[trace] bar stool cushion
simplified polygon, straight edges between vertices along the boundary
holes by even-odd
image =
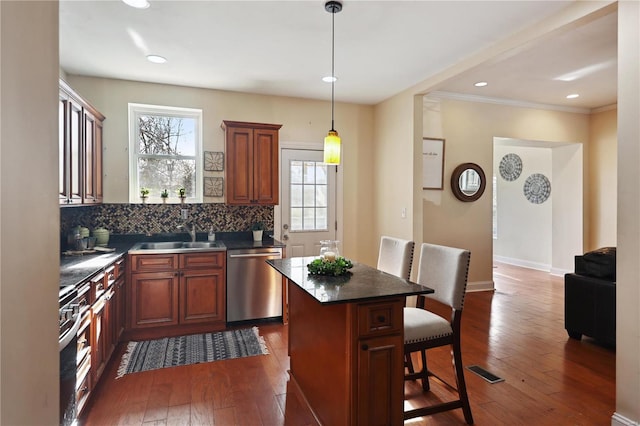
[[[429,340],[452,335],[453,331],[450,322],[436,314],[420,308],[408,307],[404,307],[404,342],[405,344]]]

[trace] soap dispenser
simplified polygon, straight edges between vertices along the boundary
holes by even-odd
[[[213,226],[212,225],[209,229],[208,234],[208,241],[215,241],[215,234],[213,228]]]

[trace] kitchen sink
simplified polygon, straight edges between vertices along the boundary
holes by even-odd
[[[226,246],[220,241],[201,241],[191,242],[171,241],[169,242],[145,242],[135,244],[128,252],[132,254],[145,254],[168,253],[177,253],[199,251],[221,251],[226,250]]]
[[[181,245],[185,248],[214,248],[219,247],[218,242],[214,241],[215,242],[207,242],[204,241],[200,242],[185,242]]]
[[[161,249],[173,249],[182,248],[185,243],[181,242],[151,242],[147,243],[141,243],[139,249],[148,249],[152,250]]]

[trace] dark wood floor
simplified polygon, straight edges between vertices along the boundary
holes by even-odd
[[[541,272],[497,263],[494,273],[496,292],[469,293],[465,301],[462,344],[464,365],[476,364],[505,379],[502,383],[490,384],[471,372],[465,372],[475,425],[609,425],[615,406],[615,352],[587,338],[577,342],[568,338],[563,326],[563,279]],[[223,361],[130,374],[115,380],[118,360],[108,367],[101,386],[95,394],[85,424],[90,425],[316,425],[288,380],[287,328],[280,324],[259,325],[260,332],[265,338],[270,355]],[[465,424],[461,410],[406,421],[406,425],[448,425]],[[426,399],[446,396],[446,392],[438,386],[432,386],[432,394],[423,394],[417,384],[408,382],[405,387],[405,408]],[[429,354],[430,367],[453,381],[449,351],[438,349]]]

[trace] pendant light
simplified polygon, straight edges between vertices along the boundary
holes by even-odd
[[[332,14],[332,59],[331,82],[331,128],[324,140],[324,163],[337,165],[340,164],[340,156],[341,140],[337,132],[334,128],[334,98],[335,70],[334,65],[335,59],[335,55],[334,51],[335,47],[335,37],[334,24],[335,14],[342,10],[342,4],[338,1],[332,0],[325,3],[325,10]]]

